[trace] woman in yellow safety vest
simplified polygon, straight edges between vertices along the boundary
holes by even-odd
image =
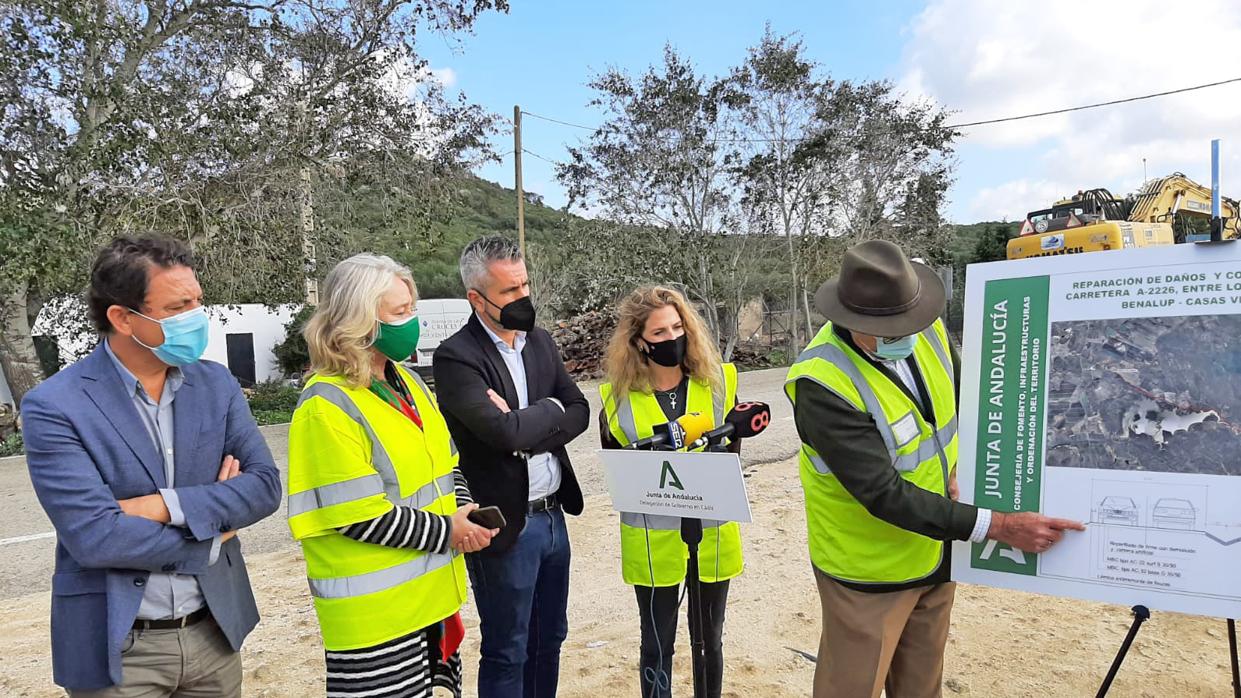
[[[443,686],[460,696],[461,664],[457,649],[465,632],[458,612],[466,597],[463,553],[485,548],[496,532],[467,521],[474,508],[467,484],[457,469],[457,453],[433,395],[419,377],[399,365],[417,349],[416,287],[409,270],[387,257],[361,254],[340,262],[326,277],[320,302],[304,331],[312,365],[289,431],[288,520],[293,537],[301,543],[326,655],[327,696],[394,695],[429,698],[434,686]]]
[[[678,290],[660,286],[638,288],[619,303],[617,328],[611,339],[606,358],[606,383],[602,385],[601,439],[603,448],[619,448],[653,434],[655,427],[695,411],[709,416],[712,426],[722,425],[725,413],[736,404],[737,368],[721,361],[717,345],[699,314]],[[635,587],[641,626],[640,678],[643,696],[671,697],[672,658],[677,626],[681,584],[686,575],[688,549],[681,537],[681,518],[668,516],[621,514],[621,562],[624,581]],[[689,614],[691,643],[705,648],[707,695],[716,698],[721,694],[723,670],[722,634],[729,580],[741,573],[743,566],[739,524],[704,521],[698,558],[703,617],[699,620],[691,607]],[[730,451],[738,452],[739,441],[728,445]]]

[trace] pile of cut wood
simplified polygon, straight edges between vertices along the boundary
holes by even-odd
[[[559,347],[568,372],[576,380],[596,379],[603,375],[603,363],[607,346],[615,327],[616,320],[614,314],[592,311],[567,320],[559,321],[551,331],[552,336]]]
[[[772,359],[770,347],[755,343],[744,343],[736,346],[732,354],[731,361],[741,368],[752,369],[772,368],[776,365]]]
[[[602,378],[607,345],[614,331],[616,320],[614,314],[592,311],[567,320],[558,321],[551,331],[552,336],[559,347],[567,370],[576,381]],[[774,367],[770,348],[760,343],[742,343],[735,347],[731,360],[740,367],[750,369]]]

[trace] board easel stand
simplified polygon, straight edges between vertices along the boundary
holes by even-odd
[[[681,521],[681,539],[687,546],[685,593],[689,602],[688,609],[691,634],[691,662],[693,670],[695,698],[704,698],[707,694],[707,676],[705,635],[702,631],[705,624],[701,591],[699,545],[704,538],[702,518],[687,518],[686,513],[702,515],[703,505],[694,510],[676,506],[652,509],[644,502],[650,478],[663,477],[662,468],[668,467],[669,461],[683,463],[704,478],[702,469],[707,461],[714,463],[727,460],[737,467],[735,483],[731,477],[713,483],[711,487],[698,491],[700,501],[722,521],[750,521],[750,515],[739,458],[718,442],[728,437],[711,435],[706,436],[704,452],[685,453],[672,444],[657,444],[648,449],[626,450],[599,450],[616,511],[678,517]],[[649,460],[643,453],[655,458]]]
[[[1116,676],[1142,624],[1150,618],[1151,614],[1148,608],[1143,605],[1136,605],[1132,607],[1134,619],[1108,672],[1095,698],[1103,698],[1107,695]],[[1227,619],[1227,624],[1233,692],[1234,698],[1241,698],[1241,670],[1239,670],[1236,624],[1235,619]]]
[[[1125,658],[1130,647],[1142,624],[1150,618],[1150,611],[1145,605],[1136,605],[1131,608],[1135,618],[1095,698],[1102,698],[1106,696]],[[1239,670],[1236,624],[1235,619],[1227,619],[1227,623],[1233,691],[1234,698],[1241,698],[1241,670]],[[1211,227],[1209,235],[1187,235],[1186,242],[1198,244],[1211,245],[1227,244],[1235,241],[1223,239],[1223,220],[1217,215],[1211,219]]]
[[[1133,645],[1133,638],[1137,637],[1139,628],[1150,619],[1150,610],[1143,605],[1133,606],[1133,625],[1129,626],[1129,632],[1112,662],[1112,668],[1108,669],[1107,676],[1103,678],[1103,686],[1099,687],[1095,698],[1103,698],[1111,688],[1117,672],[1121,671],[1121,665],[1129,651],[1129,646]],[[1185,237],[1185,241],[1202,245],[1226,245],[1235,240],[1224,240],[1224,222],[1219,215],[1211,216],[1211,231],[1205,235],[1191,235]],[[1237,622],[1233,619],[1229,619],[1229,651],[1232,667],[1232,697],[1241,698],[1241,672],[1237,666]]]
[[[1095,698],[1105,698],[1125,658],[1130,647],[1142,624],[1150,618],[1150,611],[1145,605],[1136,605],[1131,608],[1135,618]],[[1239,669],[1238,650],[1235,619],[1227,619],[1227,625],[1233,693],[1235,698],[1241,698],[1241,669]],[[1209,245],[1227,244],[1235,241],[1222,239],[1223,220],[1217,216],[1212,218],[1210,235],[1188,236],[1186,242]]]
[[[702,632],[703,628],[698,547],[703,537],[702,519],[681,517],[681,539],[687,545],[688,556],[685,581],[688,599],[689,624],[694,627],[695,632],[691,632],[690,650],[693,681],[693,698],[706,698],[706,680],[705,645]],[[718,445],[709,446],[706,450],[718,452],[726,449]],[[677,449],[666,446],[661,446],[653,451],[674,451]]]

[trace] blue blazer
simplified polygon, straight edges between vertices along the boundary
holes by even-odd
[[[175,572],[196,576],[209,609],[235,651],[258,622],[258,613],[237,537],[222,545],[215,565],[208,565],[213,538],[223,532],[248,527],[274,512],[280,503],[281,478],[269,450],[252,417],[238,383],[224,366],[204,360],[183,368],[184,382],[174,401],[175,483],[166,483],[163,462],[102,343],[89,356],[48,379],[27,394],[21,404],[26,457],[34,489],[57,534],[50,614],[54,682],[68,689],[91,690],[122,683],[121,647],[136,617],[149,572]],[[176,488],[188,527],[178,528],[123,514],[116,500],[152,494],[164,487]],[[240,460],[242,475],[223,483],[216,482],[222,459],[229,454]]]

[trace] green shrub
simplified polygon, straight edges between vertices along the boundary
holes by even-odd
[[[260,426],[280,424],[285,424],[290,422],[292,418],[292,410],[251,410],[256,422]]]
[[[251,411],[259,425],[286,423],[290,421],[300,395],[300,388],[295,385],[291,385],[278,381],[266,381],[258,384],[249,392],[248,400]]]
[[[273,353],[283,374],[288,375],[300,375],[309,367],[309,355],[306,341],[302,334],[305,324],[313,313],[313,307],[304,305],[285,326],[285,339],[273,348]]]
[[[20,432],[16,432],[0,440],[0,457],[20,455],[24,452],[24,448],[22,436]]]

